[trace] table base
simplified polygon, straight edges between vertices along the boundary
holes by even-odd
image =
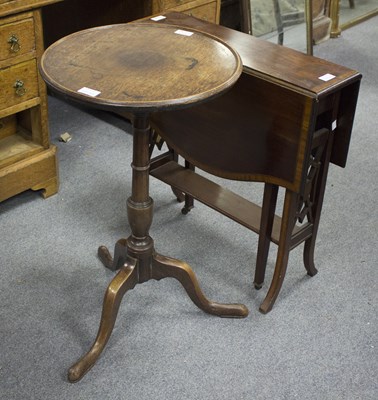
[[[224,317],[246,317],[248,313],[247,306],[240,304],[220,304],[207,299],[200,288],[197,278],[189,265],[182,261],[160,255],[155,252],[153,240],[149,234],[149,230],[153,217],[153,201],[149,194],[149,185],[150,155],[149,146],[151,138],[151,132],[148,113],[137,113],[131,119],[133,131],[132,193],[127,202],[127,211],[129,223],[132,233],[127,239],[121,239],[115,244],[114,259],[105,246],[100,246],[98,250],[99,257],[105,266],[110,269],[119,271],[110,283],[105,293],[100,324],[97,336],[90,350],[68,370],[68,381],[73,382],[79,381],[95,363],[105,347],[114,327],[121,301],[126,292],[132,289],[138,284],[153,279],[158,280],[168,277],[177,279],[183,286],[191,299],[199,308],[208,313]]]
[[[246,306],[241,304],[223,304],[214,302],[207,299],[200,288],[198,281],[191,267],[185,262],[158,254],[153,249],[150,255],[137,259],[132,249],[133,236],[127,239],[120,239],[115,246],[114,258],[112,258],[107,248],[102,245],[98,250],[98,255],[106,267],[112,270],[120,269],[107,288],[104,299],[100,327],[96,338],[90,350],[76,363],[69,369],[68,378],[70,382],[75,382],[81,379],[96,362],[106,345],[114,327],[121,301],[126,292],[134,288],[138,283],[142,283],[152,279],[159,280],[165,278],[175,278],[180,282],[195,305],[207,313],[223,317],[231,317],[240,318],[248,316],[248,310]],[[149,236],[150,245],[152,245],[152,240]]]

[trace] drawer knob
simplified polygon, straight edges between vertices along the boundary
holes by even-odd
[[[13,34],[9,37],[8,42],[10,45],[10,51],[14,53],[16,53],[20,50],[21,46],[19,42],[19,38],[14,34]]]
[[[13,86],[15,88],[15,92],[17,96],[21,97],[22,96],[26,93],[26,90],[24,86],[24,82],[21,80],[16,80]]]

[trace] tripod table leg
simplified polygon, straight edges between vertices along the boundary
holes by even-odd
[[[158,280],[168,277],[176,278],[182,285],[191,299],[199,308],[207,313],[223,317],[235,317],[242,318],[247,316],[249,311],[245,305],[241,304],[223,304],[210,301],[204,295],[200,287],[197,279],[193,271],[189,265],[182,261],[157,254],[153,256],[152,278]]]
[[[110,283],[105,294],[101,319],[99,330],[96,338],[90,350],[77,362],[68,370],[68,378],[70,382],[75,382],[81,379],[96,362],[104,348],[112,332],[114,326],[121,301],[126,291],[132,289],[137,283],[137,269],[134,263],[131,262],[124,265]]]
[[[127,239],[120,239],[116,242],[114,253],[114,257],[112,257],[107,247],[101,245],[98,249],[98,256],[105,267],[113,271],[115,271],[123,266],[127,259]]]

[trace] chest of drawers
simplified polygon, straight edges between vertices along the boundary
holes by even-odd
[[[17,0],[13,1],[0,1],[0,201],[29,189],[36,190],[42,190],[42,196],[47,197],[57,192],[58,186],[58,178],[56,154],[55,146],[50,145],[47,118],[47,100],[45,86],[38,73],[38,62],[43,50],[42,27],[40,7],[55,1],[28,0]]]

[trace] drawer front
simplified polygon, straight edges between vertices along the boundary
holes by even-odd
[[[2,25],[0,25],[0,60],[6,60],[35,51],[35,43],[34,22],[32,18],[24,20]]]
[[[184,11],[183,10],[184,13],[189,15],[203,20],[208,22],[217,23],[216,19],[217,15],[217,4],[216,2],[212,2],[207,4]]]
[[[193,1],[194,0],[160,0],[159,2],[162,9],[164,10],[180,6]]]
[[[4,109],[18,104],[36,97],[38,96],[38,77],[36,60],[34,59],[28,61],[11,66],[11,67],[0,70],[0,94],[1,108]]]

